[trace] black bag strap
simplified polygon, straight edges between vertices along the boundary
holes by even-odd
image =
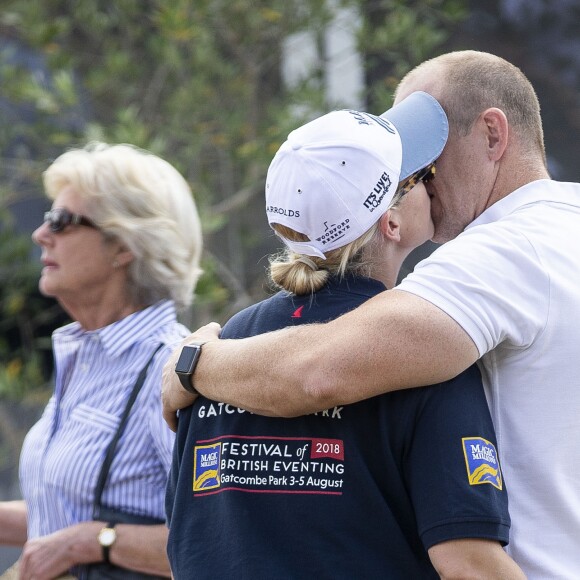
[[[157,353],[163,345],[161,342],[157,347],[146,364],[141,371],[132,390],[121,418],[116,432],[108,446],[95,489],[95,496],[93,504],[93,519],[98,519],[99,510],[101,506],[101,500],[103,492],[118,442],[124,431],[133,405],[145,381],[149,367]]]

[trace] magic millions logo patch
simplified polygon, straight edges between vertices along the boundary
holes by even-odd
[[[488,483],[500,490],[502,489],[502,478],[496,449],[494,445],[486,439],[479,437],[466,437],[461,439],[466,463],[468,479],[470,485],[478,485]]]
[[[194,446],[194,462],[193,485],[193,491],[206,491],[212,489],[219,488],[221,484],[220,475],[221,443],[217,443],[209,445]]]

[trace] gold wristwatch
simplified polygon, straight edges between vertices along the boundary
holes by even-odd
[[[99,531],[97,538],[98,542],[102,549],[103,560],[107,563],[110,563],[110,559],[109,554],[111,546],[113,545],[117,538],[117,534],[115,528],[116,523],[109,523]]]

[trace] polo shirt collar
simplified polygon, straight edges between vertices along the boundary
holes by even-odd
[[[176,315],[174,303],[169,300],[163,300],[100,329],[88,331],[84,330],[78,322],[74,322],[55,331],[54,338],[59,339],[80,340],[95,337],[101,342],[108,355],[112,357],[118,357],[134,345],[154,335],[167,324],[176,321]]]
[[[580,203],[580,199],[571,197],[570,193],[567,189],[562,187],[562,183],[547,179],[542,179],[531,182],[517,189],[488,208],[479,216],[465,228],[465,231],[476,226],[495,222],[524,206],[540,202],[550,202],[571,204],[578,206]]]

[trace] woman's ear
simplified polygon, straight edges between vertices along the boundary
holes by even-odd
[[[390,209],[382,215],[379,221],[379,227],[384,237],[388,240],[398,242],[400,241],[400,216],[396,209]]]
[[[115,253],[113,263],[116,268],[121,267],[127,266],[134,260],[134,256],[132,252],[123,246],[120,246]]]

